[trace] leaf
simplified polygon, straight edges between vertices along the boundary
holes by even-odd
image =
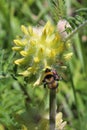
[[[65,18],[66,13],[65,9],[66,11],[65,6],[66,8],[65,3],[65,1],[63,0],[50,0],[49,5],[50,6],[53,17],[56,22],[57,23],[61,18],[62,20],[64,16]]]

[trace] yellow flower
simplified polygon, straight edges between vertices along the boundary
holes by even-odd
[[[63,119],[63,115],[62,112],[60,112],[56,114],[55,125],[55,129],[58,130],[64,130],[65,127],[67,123],[66,121],[63,121],[62,117]],[[49,115],[48,114],[43,116],[45,120],[46,119],[49,120]]]
[[[24,60],[24,58],[20,59],[19,59],[15,61],[15,65],[16,64],[18,65],[23,64]]]
[[[22,129],[20,130],[28,130],[28,128],[24,125],[22,125]]]
[[[22,32],[26,35],[28,35],[28,31],[26,27],[23,25],[21,27]]]
[[[63,123],[62,114],[60,111],[56,116],[56,128],[59,130],[63,130],[67,122],[65,120]]]
[[[72,57],[73,53],[71,52],[72,53],[64,54],[64,59],[67,60],[68,60]]]
[[[39,62],[39,58],[38,57],[34,57],[34,62],[38,63]]]
[[[54,67],[57,66],[57,62],[56,62],[61,54],[61,60],[65,58],[67,60],[69,59],[71,55],[70,54],[64,55],[64,54],[67,50],[69,48],[69,44],[68,43],[64,43],[60,35],[56,29],[57,28],[48,21],[44,27],[38,28],[32,28],[31,26],[27,27],[26,28],[23,24],[21,27],[22,33],[23,31],[23,36],[16,39],[14,41],[15,46],[12,49],[18,53],[19,53],[21,58],[15,61],[14,63],[20,66],[21,68],[19,73],[22,75],[30,77],[33,75],[33,76],[38,77],[33,79],[37,80],[39,77],[39,76],[42,72],[45,67],[46,69],[46,66]]]
[[[4,125],[0,124],[0,130],[5,130]]]

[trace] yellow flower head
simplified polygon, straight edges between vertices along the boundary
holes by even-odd
[[[59,112],[56,116],[56,128],[59,130],[63,130],[67,123],[66,121],[63,121],[62,116],[62,112]]]
[[[62,112],[58,112],[57,114],[56,112],[55,123],[55,129],[58,130],[65,130],[65,125],[66,127],[67,123],[66,121],[63,121],[63,116]],[[49,121],[49,115],[47,114],[43,116],[44,118],[45,119]]]
[[[42,28],[32,28],[31,26],[27,27],[26,27],[22,25],[21,27],[22,33],[23,31],[23,36],[22,38],[20,37],[14,40],[15,45],[12,49],[20,54],[21,58],[16,60],[15,63],[16,64],[21,67],[20,74],[21,74],[25,76],[31,77],[32,75],[36,77],[37,78],[39,77],[39,73],[40,75],[44,69],[45,68],[48,66],[51,67],[55,67],[57,63],[58,60],[59,62],[59,58],[61,55],[61,61],[62,59],[64,60],[64,52],[66,52],[68,47],[68,43],[64,43],[60,35],[56,29],[57,28],[48,21],[44,27]],[[68,59],[69,55],[67,55],[66,57],[65,55],[65,59]]]

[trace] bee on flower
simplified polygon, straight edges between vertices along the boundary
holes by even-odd
[[[67,60],[70,59],[71,55],[71,52],[70,54],[66,53],[69,47],[69,43],[67,42],[65,43],[62,38],[61,36],[54,25],[49,21],[48,21],[44,27],[35,28],[30,26],[28,27],[26,27],[22,25],[21,27],[22,33],[23,31],[23,36],[16,39],[14,41],[15,46],[12,49],[18,53],[20,58],[13,62],[19,66],[19,74],[29,78],[34,77],[34,79],[35,85],[40,84],[43,71],[45,69],[49,66],[56,69],[56,65],[58,60],[60,60],[57,58],[61,56],[61,61]],[[55,76],[51,77],[54,78],[55,78]],[[49,72],[52,73],[54,72]],[[57,78],[56,80],[58,80]],[[45,79],[46,81],[46,78]]]

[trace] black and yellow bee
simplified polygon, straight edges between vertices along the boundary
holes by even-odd
[[[58,86],[58,81],[62,79],[61,78],[57,73],[56,70],[47,68],[45,71],[43,80],[44,86],[45,89],[47,85],[48,87],[48,88],[52,89],[56,89]]]

